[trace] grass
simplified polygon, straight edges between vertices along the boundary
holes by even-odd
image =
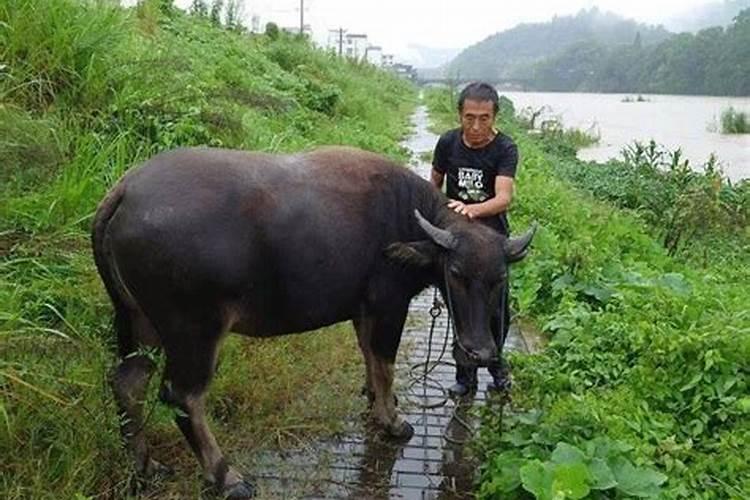
[[[205,145],[274,152],[298,151],[322,144],[347,144],[383,153],[405,163],[408,154],[398,143],[408,130],[408,119],[415,102],[412,87],[370,66],[351,63],[313,49],[307,42],[282,34],[273,38],[225,29],[156,1],[144,1],[138,8],[123,9],[109,2],[66,0],[6,0],[0,8],[0,44],[4,66],[0,80],[0,497],[5,498],[120,498],[128,496],[135,482],[130,460],[120,444],[118,419],[107,380],[115,360],[111,327],[111,307],[94,268],[89,239],[91,217],[100,198],[124,172],[155,153],[178,146]],[[349,325],[338,325],[313,334],[263,340],[228,338],[210,395],[209,416],[218,440],[229,457],[338,432],[343,417],[362,404],[357,393],[363,379],[356,339]],[[172,421],[170,410],[155,403],[156,381],[149,395],[148,435],[155,455],[176,468],[176,476],[143,493],[146,498],[195,498],[202,486],[198,465]]]

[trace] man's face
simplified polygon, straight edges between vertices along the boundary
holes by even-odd
[[[494,135],[493,129],[495,119],[494,106],[491,101],[479,101],[470,99],[466,99],[463,104],[460,114],[460,118],[463,131],[466,142],[471,146],[481,146],[487,143]]]

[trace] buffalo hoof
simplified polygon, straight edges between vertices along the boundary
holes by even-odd
[[[367,388],[367,386],[363,386],[360,392],[362,396],[367,396],[368,402],[368,407],[372,407],[374,403],[375,399],[375,392]],[[394,405],[398,407],[398,398],[394,393],[393,397]]]
[[[226,499],[237,500],[255,498],[255,487],[249,482],[245,480],[242,480],[230,486],[225,486],[222,493],[222,497]]]
[[[405,442],[411,439],[414,434],[414,429],[406,420],[400,420],[396,423],[386,427],[386,431],[389,437],[394,440],[401,441]]]
[[[141,469],[141,476],[147,480],[165,478],[174,475],[174,470],[170,467],[150,458],[149,458],[146,463]]]
[[[361,391],[361,395],[366,396],[368,401],[368,407],[372,407],[374,403],[375,399],[375,395],[374,391],[370,389],[369,389],[366,385],[362,387]]]

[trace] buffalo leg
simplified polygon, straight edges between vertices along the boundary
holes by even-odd
[[[375,396],[372,411],[377,422],[393,437],[401,439],[409,439],[413,434],[413,429],[411,425],[400,417],[396,410],[396,400],[393,391],[394,363],[392,359],[382,358],[374,354],[372,374]]]
[[[394,363],[408,307],[408,303],[401,311],[390,311],[390,314],[366,316],[360,320],[357,330],[359,342],[368,368],[368,376],[374,396],[372,408],[372,414],[377,424],[384,428],[390,436],[401,439],[409,439],[413,434],[413,428],[397,414],[395,398],[393,391]]]
[[[158,341],[152,327],[141,311],[124,309],[117,310],[115,317],[115,327],[121,346],[120,353],[123,359],[115,369],[111,381],[116,403],[122,416],[121,431],[123,438],[134,457],[138,473],[148,476],[165,471],[166,467],[153,460],[149,455],[147,443],[144,434],[143,409],[148,385],[155,368],[155,363],[146,355],[137,351],[144,347],[157,347]]]
[[[114,371],[112,382],[116,402],[123,419],[121,425],[121,433],[128,447],[134,456],[138,473],[146,476],[150,476],[160,471],[162,467],[159,463],[150,458],[146,441],[143,430],[143,407],[149,381],[155,368],[154,363],[144,355],[133,355],[123,360]]]
[[[370,334],[372,327],[372,320],[368,317],[363,315],[353,321],[354,326],[357,333],[358,344],[362,352],[365,364],[365,385],[363,388],[363,394],[367,396],[370,407],[374,403],[375,393],[371,375],[372,371],[372,353],[369,346],[370,340]]]
[[[253,487],[243,479],[242,475],[227,463],[207,423],[205,413],[205,395],[215,370],[221,327],[200,329],[188,328],[172,338],[179,339],[175,342],[165,342],[165,349],[167,356],[164,382],[162,388],[162,399],[180,410],[174,419],[201,464],[205,479],[220,489],[225,498],[249,498],[253,496]]]

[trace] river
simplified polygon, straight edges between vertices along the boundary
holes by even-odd
[[[635,98],[638,94],[601,94],[499,91],[513,101],[517,110],[529,106],[535,109],[545,106],[551,108],[543,116],[560,118],[565,126],[599,131],[601,138],[599,144],[579,151],[579,158],[586,160],[604,161],[619,156],[623,147],[635,140],[646,142],[652,139],[672,150],[680,148],[692,166],[700,168],[712,153],[716,154],[727,177],[733,180],[750,178],[750,134],[738,135],[725,135],[711,130],[716,130],[722,111],[730,106],[738,110],[750,113],[750,98],[660,95],[641,94],[648,102],[622,102],[626,97]]]

